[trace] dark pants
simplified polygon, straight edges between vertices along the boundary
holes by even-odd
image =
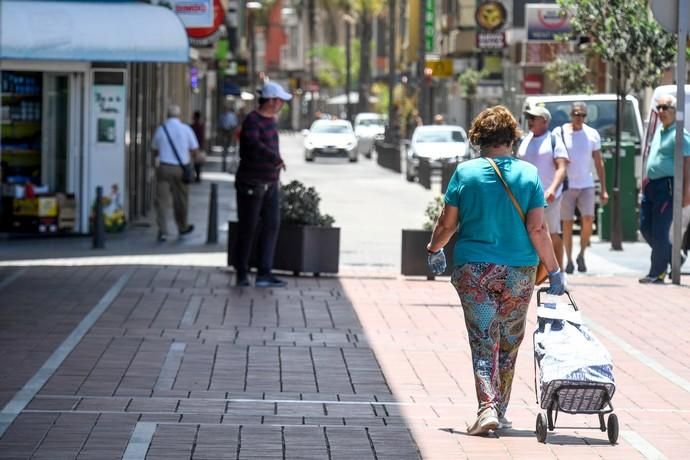
[[[672,210],[673,196],[673,179],[669,177],[649,181],[644,188],[640,212],[640,229],[643,236],[652,249],[651,258],[651,266],[648,276],[657,277],[667,272],[671,259],[672,246],[669,237],[669,233],[673,216]]]
[[[276,182],[269,185],[265,192],[248,194],[245,187],[236,183],[238,218],[238,233],[235,248],[234,264],[238,279],[246,278],[249,271],[249,262],[251,251],[254,246],[254,239],[258,236],[256,244],[258,253],[258,276],[269,276],[271,273],[280,224],[279,184]]]

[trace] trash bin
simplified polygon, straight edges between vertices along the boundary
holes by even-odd
[[[637,149],[633,142],[621,142],[620,167],[620,190],[619,194],[622,232],[622,241],[638,241],[637,231],[639,225],[638,195],[635,174],[635,157]],[[614,160],[615,143],[602,143],[602,149],[609,201],[606,206],[598,208],[597,223],[597,229],[598,235],[602,241],[611,241],[611,222],[614,176]]]

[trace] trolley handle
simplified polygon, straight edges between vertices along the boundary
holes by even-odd
[[[537,292],[537,306],[541,306],[541,293],[543,292],[547,292],[549,288],[545,287],[541,287]],[[579,310],[574,300],[569,291],[566,288],[565,293],[568,297],[570,303],[575,311]]]

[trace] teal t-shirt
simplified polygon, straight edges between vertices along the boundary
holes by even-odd
[[[445,202],[459,209],[459,221],[458,234],[454,251],[454,263],[459,266],[469,262],[479,263],[483,262],[512,266],[533,266],[538,264],[538,256],[532,245],[523,222],[490,163],[485,158],[478,158],[458,164],[446,191]],[[531,209],[545,206],[544,192],[535,166],[525,161],[510,157],[494,158],[497,165],[519,204],[525,214]]]
[[[658,129],[653,138],[650,148],[650,153],[647,161],[646,170],[646,174],[649,179],[657,179],[674,176],[674,166],[675,146],[676,128],[675,123],[667,128],[662,127]],[[690,134],[685,130],[683,130],[683,156],[690,156]]]

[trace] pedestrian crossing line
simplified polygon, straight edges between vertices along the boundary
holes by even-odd
[[[690,393],[690,382],[666,367],[654,359],[648,356],[628,342],[614,334],[605,327],[591,320],[583,314],[582,317],[588,326],[595,331],[617,345],[623,351],[635,358],[642,363],[682,389]]]
[[[159,391],[164,390],[171,390],[173,386],[184,356],[186,345],[185,343],[175,342],[171,344],[155,385],[154,389]]]
[[[6,430],[51,377],[105,311],[120,293],[134,272],[133,268],[127,270],[83,319],[72,332],[59,346],[28,382],[15,395],[0,412],[0,437],[2,437]]]
[[[29,268],[25,267],[11,274],[6,278],[0,282],[0,290],[4,289],[7,286],[23,275],[28,269]]]
[[[145,459],[156,430],[157,423],[153,422],[137,422],[137,423],[128,443],[125,452],[123,456],[123,460],[143,460]]]
[[[667,457],[663,455],[660,451],[635,431],[623,430],[619,433],[629,444],[643,455],[646,459],[653,460],[667,460]]]

